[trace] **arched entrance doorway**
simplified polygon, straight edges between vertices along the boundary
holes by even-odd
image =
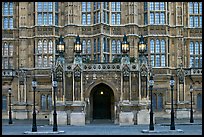
[[[108,119],[113,120],[114,114],[114,99],[113,90],[107,85],[103,83],[97,85],[91,90],[91,94],[90,99],[92,113],[91,116],[93,120],[96,119]]]

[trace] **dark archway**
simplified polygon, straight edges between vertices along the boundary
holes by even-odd
[[[92,114],[92,118],[95,119],[113,119],[114,107],[114,98],[113,91],[108,85],[101,83],[100,83],[92,89],[91,94],[91,100]]]

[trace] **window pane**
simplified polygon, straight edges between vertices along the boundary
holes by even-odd
[[[55,2],[55,11],[58,12],[58,2]]]
[[[197,94],[197,111],[202,111],[202,96],[199,92],[199,94]]]
[[[195,57],[195,67],[199,67],[199,58],[197,57]]]
[[[165,4],[164,2],[160,2],[160,10],[164,10]]]
[[[161,58],[161,66],[165,66],[165,55],[162,55]]]
[[[4,5],[4,15],[8,15],[8,2],[5,2]]]
[[[194,53],[194,43],[192,42],[190,42],[190,55],[193,55]]]
[[[55,14],[55,25],[58,25],[58,14]]]
[[[198,27],[198,16],[195,16],[194,19],[194,27]]]
[[[202,41],[200,44],[200,55],[202,55]]]
[[[193,22],[193,16],[190,16],[190,27],[194,27]]]
[[[151,66],[154,67],[154,55],[151,55]]]
[[[112,40],[112,54],[115,54],[116,52],[116,44],[115,40]]]
[[[7,110],[7,96],[2,96],[2,110],[5,111]]]
[[[160,55],[156,55],[156,67],[159,67],[160,65]]]
[[[120,4],[120,2],[116,2],[116,11],[121,11]]]
[[[193,14],[193,3],[191,1],[189,4],[189,14]]]
[[[154,10],[154,2],[150,2],[150,10]]]
[[[150,24],[154,24],[154,13],[150,13]]]
[[[38,14],[38,25],[42,25],[42,14]]]
[[[160,12],[160,24],[165,24],[165,15],[163,11],[161,14]]]
[[[53,52],[52,45],[52,41],[49,41],[49,53],[52,53]]]
[[[120,14],[121,13],[118,13],[117,16],[117,24],[120,24],[120,19],[121,21]]]
[[[196,1],[194,4],[194,14],[198,14],[198,3]]]
[[[47,8],[48,2],[44,2],[43,11],[47,11]]]
[[[96,53],[96,39],[94,39],[94,53]]]
[[[91,10],[91,2],[87,2],[87,12],[90,12]]]
[[[200,57],[200,66],[202,69],[202,57]]]
[[[115,6],[115,2],[111,2],[111,7],[112,11],[116,11]]]
[[[10,18],[9,21],[9,28],[12,29],[13,27],[13,18]]]
[[[44,67],[47,67],[48,63],[47,58],[47,56],[44,56]]]
[[[199,43],[197,41],[195,44],[195,54],[199,54]]]
[[[112,14],[112,24],[115,24],[115,14]]]
[[[42,12],[42,2],[38,2],[38,10],[37,8],[38,12]]]
[[[159,2],[155,2],[155,10],[159,10]]]
[[[8,29],[8,18],[4,18],[4,29]]]
[[[38,67],[42,67],[42,56],[38,56]]]
[[[10,2],[9,7],[9,11],[10,13],[8,14],[13,15],[13,4],[14,3]]]
[[[154,40],[150,40],[150,53],[154,53]]]
[[[87,24],[89,24],[90,26],[91,22],[91,15],[89,14],[87,14]]]
[[[144,16],[144,25],[148,24],[148,20],[147,13],[145,13]]]
[[[47,96],[48,100],[48,110],[51,111],[52,111],[52,99],[51,95],[49,95]]]
[[[202,13],[202,2],[200,2],[199,5],[199,11],[201,15]]]
[[[52,67],[53,61],[53,57],[51,56],[49,56],[49,66]]]
[[[144,2],[144,11],[147,11],[147,2]]]
[[[47,53],[47,41],[45,40],[44,39],[43,46],[44,53]]]
[[[155,13],[155,23],[158,24],[159,24],[159,13]]]
[[[5,43],[4,46],[4,55],[7,56],[8,56],[8,47],[9,49],[8,44]]]
[[[13,56],[13,45],[9,45],[9,55],[12,56]]]
[[[161,53],[165,53],[165,41],[163,39],[161,42]]]
[[[86,10],[86,2],[82,2],[82,12],[85,12]]]
[[[82,53],[85,54],[86,54],[86,41],[84,39],[82,42]]]
[[[192,57],[190,57],[190,66],[188,67],[194,67],[194,58]]]
[[[82,24],[85,25],[86,23],[86,14],[82,14]]]
[[[159,40],[156,40],[156,53],[159,53],[160,51],[160,44]]]
[[[98,44],[97,51],[100,52],[100,38],[98,38]]]
[[[121,51],[121,43],[119,39],[117,42],[117,53],[119,53],[120,55]]]
[[[45,95],[41,95],[41,110],[44,111],[46,110],[46,99]]]
[[[42,41],[39,41],[38,44],[38,53],[42,53]]]
[[[52,14],[49,14],[49,25],[52,25]]]
[[[97,20],[98,18],[97,23],[100,23],[100,12],[99,13],[98,11]]]
[[[9,61],[8,66],[9,64],[8,68],[11,69],[13,68],[13,58],[9,58]]]
[[[45,26],[46,24],[47,26],[47,14],[43,14],[43,16],[44,22],[43,20]]]
[[[52,2],[47,2],[49,3],[49,8],[48,6],[49,10],[48,8],[49,12],[52,12]]]
[[[87,45],[87,53],[90,54],[91,54],[91,42],[92,41],[88,40]]]
[[[202,27],[202,16],[200,16],[200,27]]]

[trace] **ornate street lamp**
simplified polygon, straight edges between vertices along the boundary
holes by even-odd
[[[170,80],[171,94],[171,121],[170,130],[175,130],[174,116],[174,112],[173,103],[173,89],[175,81],[174,80],[173,76],[172,75]]]
[[[144,41],[143,35],[141,35],[140,40],[138,45],[139,45],[138,49],[139,53],[145,53],[147,51],[147,47]]]
[[[127,41],[127,37],[124,33],[123,41],[121,45],[121,49],[122,53],[126,54],[127,53],[129,52],[129,42]]]
[[[56,43],[56,52],[60,54],[60,57],[65,51],[65,42],[63,40],[62,35],[60,35],[59,42]]]
[[[34,77],[32,82],[33,94],[33,105],[34,103],[33,110],[33,119],[32,132],[37,132],[36,118],[35,104],[35,91],[37,86],[37,82],[35,76]]]
[[[10,87],[8,90],[9,96],[9,124],[10,124],[14,123],[12,122],[12,118],[11,105],[11,95],[12,91]]]
[[[53,119],[53,123],[54,121],[53,126],[53,132],[56,131],[58,131],[57,123],[57,119],[56,106],[56,100],[55,95],[57,86],[57,82],[55,72],[54,73],[54,78],[52,82],[52,85],[54,89],[54,96],[53,94],[54,98],[54,106]]]
[[[154,130],[153,116],[153,112],[152,103],[152,91],[154,83],[153,77],[151,74],[149,82],[149,86],[151,93],[151,104],[150,117],[150,121],[149,130]]]
[[[79,35],[77,35],[76,40],[74,44],[74,52],[77,52],[75,53],[80,54],[82,51],[82,44],[81,44]]]
[[[190,118],[190,123],[194,123],[193,115],[192,102],[192,97],[193,89],[192,85],[190,85],[190,89],[191,99],[191,105]]]

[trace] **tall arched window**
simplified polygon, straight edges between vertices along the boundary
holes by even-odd
[[[163,40],[161,40],[161,53],[165,53],[165,41]]]
[[[195,44],[195,54],[199,54],[199,43],[197,41]]]
[[[53,61],[53,57],[51,56],[49,56],[49,66],[51,67],[53,62],[51,61]]]
[[[150,53],[154,53],[154,40],[150,40]]]
[[[190,53],[191,55],[194,54],[194,43],[192,42],[190,42]]]
[[[43,43],[43,49],[44,53],[47,53],[47,40],[44,40]]]
[[[86,54],[86,41],[84,39],[82,42],[82,54]]]
[[[100,38],[98,38],[98,44],[97,51],[100,52]]]
[[[52,45],[53,47],[52,43],[53,44],[51,40],[49,42],[49,53],[52,53],[53,51]]]
[[[3,95],[2,98],[2,111],[6,111],[7,109],[7,96]]]
[[[45,95],[41,95],[41,110],[44,111],[46,110],[46,96]]]
[[[117,53],[120,54],[121,52],[121,43],[119,39],[117,42]]]
[[[202,111],[202,96],[200,92],[198,95],[197,93],[197,111]]]
[[[114,40],[112,40],[112,54],[116,54],[116,41]]]
[[[4,46],[4,55],[7,56],[8,56],[8,51],[9,47],[7,43],[5,43]]]
[[[9,56],[13,56],[13,45],[11,43],[9,46]]]
[[[156,105],[157,101],[156,98],[156,94],[154,92],[152,95],[152,104],[153,110],[156,110]]]
[[[160,44],[159,40],[156,40],[156,53],[159,53],[160,51]]]
[[[38,67],[42,67],[42,56],[38,56]]]
[[[96,53],[96,39],[94,39],[94,53]]]
[[[48,63],[47,62],[47,56],[44,56],[44,67],[47,67]]]
[[[13,3],[11,1],[9,4],[9,15],[13,15]]]
[[[89,39],[87,42],[87,53],[90,54],[91,54],[91,41]]]
[[[52,111],[52,96],[50,95],[47,96],[48,104],[48,110],[51,111]]]
[[[40,39],[38,42],[38,53],[42,53],[42,41]]]

